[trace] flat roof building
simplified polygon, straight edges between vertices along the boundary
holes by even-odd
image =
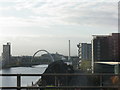
[[[93,35],[92,46],[92,69],[94,69],[94,62],[120,62],[120,43],[119,45],[120,41],[120,33],[113,33],[110,35]]]
[[[120,44],[119,46],[120,40],[120,33],[113,33],[110,35],[93,35],[92,46],[92,51],[93,55],[92,56],[95,62],[96,61],[118,61],[116,62],[120,61]]]
[[[91,60],[92,58],[92,47],[90,43],[80,43],[77,45],[78,49],[78,57],[82,60]]]
[[[3,51],[2,56],[2,60],[5,61],[5,64],[9,64],[11,59],[11,47],[10,43],[5,44],[7,45],[3,45]]]

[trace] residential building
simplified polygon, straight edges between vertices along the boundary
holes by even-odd
[[[120,61],[120,44],[119,46],[120,38],[120,33],[113,33],[110,35],[93,35],[92,46],[92,56],[94,61]]]
[[[105,61],[109,60],[109,48],[108,46],[109,42],[108,44],[109,39],[108,41],[108,36],[93,36],[92,46],[93,50],[93,59],[96,61]]]
[[[92,58],[92,47],[90,43],[80,43],[77,45],[78,49],[78,57],[82,60],[91,60]]]
[[[110,35],[93,35],[92,46],[92,73],[95,71],[100,71],[96,68],[101,68],[100,64],[98,67],[98,64],[94,64],[97,62],[120,62],[120,43],[119,45],[120,41],[120,33],[113,33]]]
[[[110,49],[110,56],[112,56],[112,59],[117,62],[120,62],[120,33],[112,33],[112,36],[110,38],[110,42],[109,46],[111,46]]]
[[[11,59],[11,48],[10,43],[5,44],[7,45],[3,45],[3,47],[2,60],[6,63],[4,64],[9,64]]]

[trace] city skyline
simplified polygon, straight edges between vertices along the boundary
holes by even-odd
[[[108,35],[111,33],[117,33],[118,31],[118,0],[100,0],[102,1],[96,0],[92,1],[84,0],[78,1],[80,0],[76,0],[76,2],[65,0],[54,1],[50,0],[35,0],[37,1],[29,0],[10,0],[12,1],[5,0],[1,0],[0,3],[0,53],[2,53],[2,45],[6,43],[7,42],[11,42],[12,51],[12,55],[32,55],[39,49],[44,49],[48,50],[51,54],[57,52],[64,55],[68,55],[68,49],[69,49],[68,45],[68,40],[71,40],[71,55],[77,55],[77,45],[78,43],[91,42],[92,38],[92,35]]]

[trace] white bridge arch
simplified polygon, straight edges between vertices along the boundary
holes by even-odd
[[[36,51],[32,57],[31,63],[34,59],[35,55],[39,52],[43,51],[47,53],[50,57],[53,63],[55,61],[51,54],[46,50],[40,50]]]

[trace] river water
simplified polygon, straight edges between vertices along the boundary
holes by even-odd
[[[5,74],[42,74],[44,72],[48,65],[36,65],[38,66],[28,67],[17,67],[4,69],[0,70],[0,73]],[[8,86],[12,87],[13,86],[17,86],[17,81],[16,77],[12,76],[6,77],[8,76],[4,76],[0,77],[0,86],[2,86],[7,87],[5,86],[9,87]],[[21,85],[24,86],[31,86],[32,82],[34,83],[41,77],[39,76],[28,76],[30,77],[26,76],[22,76],[21,81]]]

